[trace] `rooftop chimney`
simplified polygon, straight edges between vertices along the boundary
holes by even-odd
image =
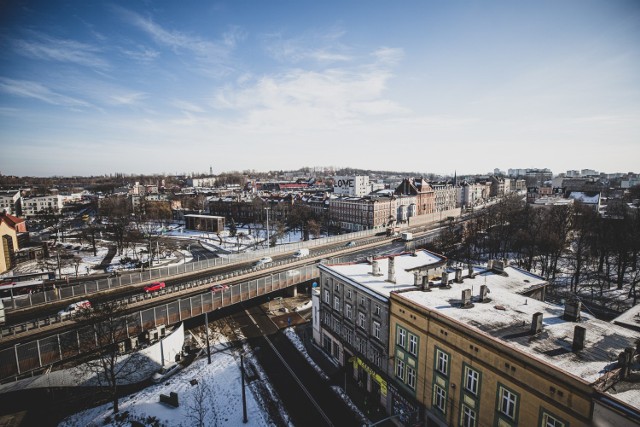
[[[379,276],[381,275],[379,265],[377,260],[372,260],[372,275],[375,276]]]
[[[572,351],[576,352],[584,349],[585,340],[586,336],[586,328],[581,326],[577,325],[574,328],[574,335],[572,347]]]
[[[470,278],[474,278],[474,272],[473,268],[471,264],[468,264],[468,274]]]
[[[487,269],[489,270],[493,269],[494,260],[490,259],[487,264]]]
[[[537,334],[541,332],[542,331],[542,327],[543,313],[541,312],[537,312],[533,314],[531,328],[531,333],[533,334]]]
[[[485,302],[486,297],[488,293],[488,287],[485,285],[481,285],[480,289],[480,293],[479,298],[480,298],[480,302]]]
[[[466,307],[470,305],[471,303],[471,289],[466,289],[462,291],[462,307]]]
[[[442,272],[442,285],[445,286],[449,286],[448,283],[448,274],[446,270]]]
[[[575,322],[580,320],[581,305],[581,301],[576,300],[574,301],[567,301],[565,305],[564,318],[566,320]]]
[[[455,272],[455,282],[458,283],[462,283],[462,268],[456,267]]]
[[[388,260],[388,277],[387,281],[390,282],[394,283],[396,282],[395,275],[395,268],[394,257],[389,257]]]
[[[422,281],[421,282],[421,277],[419,271],[415,271],[413,272],[414,278],[414,286],[418,287],[420,286]]]

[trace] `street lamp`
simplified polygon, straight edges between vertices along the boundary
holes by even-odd
[[[244,358],[244,351],[240,352],[241,363],[242,393],[243,415],[243,423],[247,423],[248,421],[247,413],[246,400],[245,381]]]
[[[270,240],[269,221],[269,212],[270,208],[269,207],[265,207],[266,214],[266,218],[267,236],[267,247],[270,247]]]

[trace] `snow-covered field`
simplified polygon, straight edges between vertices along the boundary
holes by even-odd
[[[239,352],[227,348],[224,342],[212,349],[212,363],[208,365],[206,356],[200,358],[161,384],[151,386],[139,392],[126,396],[120,400],[120,410],[118,415],[113,415],[112,404],[106,404],[72,415],[60,423],[61,427],[108,426],[130,426],[134,420],[146,426],[198,426],[200,418],[205,426],[235,426],[243,424],[243,417],[240,360]],[[251,383],[247,383],[246,392],[247,416],[247,426],[269,426],[274,424],[259,402],[263,396],[256,397]],[[160,394],[168,395],[172,392],[178,393],[179,407],[175,408],[160,401]],[[245,357],[245,365],[251,365],[255,369],[252,357],[249,352]],[[264,383],[264,376],[258,372],[259,382]]]

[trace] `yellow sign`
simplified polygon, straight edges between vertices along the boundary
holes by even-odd
[[[361,359],[356,357],[348,359],[350,360],[355,359],[355,364],[365,370],[373,379],[375,381],[379,384],[382,396],[387,396],[387,382],[378,374],[374,370],[364,363]]]

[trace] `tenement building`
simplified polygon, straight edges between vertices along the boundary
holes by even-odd
[[[387,356],[389,345],[389,296],[392,292],[404,289],[419,289],[435,279],[440,280],[446,265],[446,258],[424,251],[417,251],[396,256],[373,259],[368,262],[331,265],[319,265],[320,273],[320,302],[314,312],[314,328],[319,329],[314,335],[316,339],[330,357],[347,369],[347,373],[352,376],[363,389],[372,394],[381,406],[389,409],[392,404],[398,405],[398,393],[393,383],[389,381],[389,362]],[[393,395],[397,400],[390,400]]]
[[[418,425],[441,426],[532,426],[555,427],[640,425],[640,398],[638,352],[640,335],[637,331],[597,319],[581,311],[581,303],[568,301],[563,307],[543,302],[545,281],[527,272],[495,263],[488,269],[474,269],[465,277],[447,277],[422,289],[401,290],[390,293],[389,350],[390,371],[397,388],[418,418],[410,421]],[[404,413],[396,412],[400,419]]]

